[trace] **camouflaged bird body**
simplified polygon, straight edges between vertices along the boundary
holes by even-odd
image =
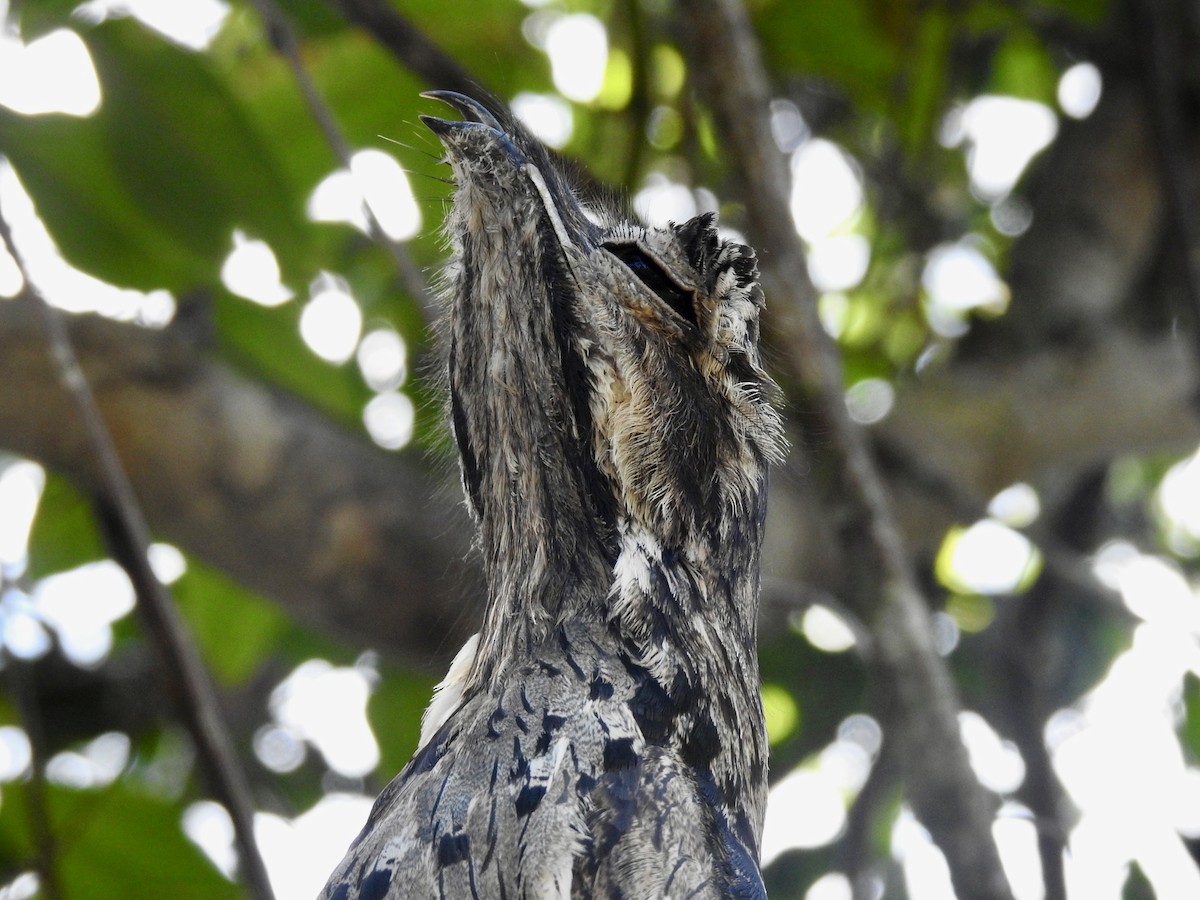
[[[718,237],[712,214],[655,230],[582,209],[544,149],[515,123],[459,94],[435,93],[464,114],[465,122],[424,119],[446,148],[458,189],[445,227],[452,253],[445,277],[448,402],[468,506],[476,522],[488,594],[482,632],[464,650],[432,704],[418,753],[378,800],[368,822],[325,888],[326,900],[425,898],[754,898],[764,896],[757,860],[766,793],[766,746],[755,648],[759,566],[767,463],[780,452],[780,426],[758,356],[758,317],[762,302],[753,250]]]
[[[745,815],[731,814],[719,800],[719,786],[688,762],[686,752],[643,727],[655,718],[654,730],[670,729],[670,703],[616,644],[601,623],[565,625],[496,691],[477,694],[452,716],[378,800],[367,832],[351,852],[361,869],[352,873],[360,887],[328,893],[337,900],[350,897],[457,898],[707,898],[763,896],[754,860],[755,830]]]

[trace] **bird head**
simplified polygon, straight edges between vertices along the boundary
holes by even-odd
[[[760,517],[766,463],[781,452],[781,428],[758,350],[762,294],[753,250],[720,236],[713,213],[661,228],[643,227],[606,210],[584,209],[547,150],[508,114],[459,94],[440,90],[425,95],[455,107],[462,120],[421,117],[444,145],[457,188],[445,228],[452,250],[446,276],[450,411],[469,505],[479,523],[486,567],[493,582],[515,563],[523,577],[561,574],[561,590],[581,581],[610,582],[623,535],[636,529],[676,552],[697,541],[715,545],[729,540],[745,519]]]

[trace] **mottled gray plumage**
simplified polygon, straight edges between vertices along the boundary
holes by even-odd
[[[648,229],[583,209],[542,147],[511,119],[458,94],[435,92],[466,117],[460,122],[424,118],[445,146],[458,186],[446,227],[453,253],[446,275],[449,406],[469,506],[477,523],[488,589],[486,617],[478,641],[464,649],[430,709],[420,749],[384,793],[322,895],[326,898],[751,898],[764,896],[757,860],[765,802],[767,753],[755,649],[759,559],[767,462],[780,452],[780,427],[756,348],[762,298],[753,251],[718,237],[711,214],[664,229]]]

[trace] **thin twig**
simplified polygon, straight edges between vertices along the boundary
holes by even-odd
[[[787,618],[817,606],[823,606],[838,617],[854,637],[854,652],[862,660],[869,661],[874,653],[874,641],[870,631],[856,613],[839,600],[835,595],[819,587],[787,579],[764,577],[760,589],[760,630],[764,628],[764,623],[777,618]]]
[[[961,523],[976,522],[988,516],[987,507],[944,472],[895,442],[877,435],[873,443],[874,455],[891,481],[902,480],[905,485],[918,491],[940,506]],[[1044,517],[1018,530],[1031,541],[1042,555],[1044,571],[1084,596],[1088,601],[1104,607],[1107,613],[1134,621],[1119,592],[1100,581],[1085,553],[1063,541],[1052,529],[1045,526]]]
[[[847,823],[842,835],[834,847],[834,859],[836,867],[845,874],[850,883],[854,900],[877,896],[873,883],[874,875],[870,850],[875,839],[875,823],[880,811],[892,798],[898,786],[899,775],[895,749],[885,740],[865,782],[847,813]]]
[[[0,239],[20,268],[25,286],[17,302],[31,302],[40,310],[49,348],[60,377],[80,416],[98,471],[100,485],[95,502],[98,518],[115,560],[124,568],[134,587],[137,612],[161,657],[163,674],[180,714],[191,735],[211,789],[231,815],[244,883],[255,900],[273,900],[273,891],[253,833],[253,807],[249,785],[219,707],[215,689],[197,649],[187,633],[169,592],[153,573],[148,560],[149,529],[91,389],[76,356],[61,312],[47,303],[30,280],[6,220],[0,214]]]
[[[322,97],[301,59],[295,29],[274,0],[250,0],[265,22],[271,44],[287,62],[311,115],[339,163],[353,174],[352,158],[354,151],[337,122],[332,110]],[[368,227],[368,235],[374,242],[388,252],[392,259],[405,292],[416,302],[426,323],[430,322],[435,318],[436,305],[422,272],[402,243],[390,237],[383,229],[369,203],[364,198],[363,209]]]
[[[446,52],[385,0],[328,0],[329,4],[341,12],[346,19],[362,28],[426,83],[439,89],[450,90],[474,96],[484,87],[481,81],[470,73],[452,56]]]
[[[928,608],[919,591],[885,490],[861,428],[851,420],[846,409],[840,360],[817,315],[816,294],[805,268],[803,249],[788,207],[790,188],[785,159],[774,146],[769,119],[770,87],[748,14],[740,0],[685,0],[680,3],[692,68],[728,148],[747,212],[747,227],[756,244],[772,306],[772,327],[790,388],[798,392],[805,414],[797,419],[808,431],[810,452],[827,478],[819,485],[837,516],[832,523],[847,560],[843,595],[872,629],[877,650],[871,668],[887,735],[898,743],[902,774],[915,810],[945,854],[957,892],[963,900],[1000,900],[1011,896],[991,831],[996,801],[976,780],[960,738],[957,694],[948,669],[934,648]]]
[[[326,0],[330,5],[341,12],[346,19],[362,28],[395,57],[397,61],[433,89],[457,91],[484,102],[498,111],[505,107],[505,101],[481,79],[464,68],[448,53],[390,5],[379,0]],[[578,160],[571,159],[550,148],[550,157],[568,172],[574,188],[589,202],[605,202],[619,194]],[[252,0],[258,4],[264,0]]]
[[[1072,806],[1054,768],[1045,737],[1045,723],[1061,702],[1062,687],[1069,680],[1062,645],[1081,640],[1072,615],[1080,606],[1092,611],[1094,592],[1048,570],[1013,606],[998,635],[1001,651],[996,654],[997,681],[1010,686],[998,699],[1009,731],[1026,765],[1026,775],[1016,796],[1034,815],[1045,900],[1067,900],[1067,887],[1064,857],[1071,825]],[[1107,465],[1095,465],[1084,471],[1049,514],[1041,517],[1044,531],[1064,547],[1080,555],[1096,545],[1102,534]]]
[[[35,853],[35,868],[39,881],[39,893],[48,900],[61,900],[64,896],[57,866],[58,846],[49,815],[45,773],[46,753],[44,730],[40,712],[34,699],[28,662],[10,658],[4,667],[14,703],[30,744],[30,776],[25,788],[28,798],[28,817]],[[0,594],[4,585],[0,582]]]
[[[1006,624],[1011,630],[1002,644],[1005,649],[998,654],[999,681],[1008,687],[998,700],[1006,712],[1007,728],[1025,764],[1026,774],[1017,794],[1034,816],[1037,828],[1037,846],[1041,863],[1044,900],[1067,900],[1064,855],[1069,829],[1065,822],[1065,792],[1055,772],[1044,734],[1045,723],[1053,709],[1046,701],[1046,678],[1059,673],[1046,660],[1052,660],[1055,641],[1062,639],[1062,607],[1062,594],[1068,588],[1052,576],[1045,576],[1015,604],[1014,620]]]

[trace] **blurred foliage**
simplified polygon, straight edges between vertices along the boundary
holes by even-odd
[[[1122,900],[1156,900],[1157,895],[1148,879],[1140,866],[1135,863],[1130,867],[1129,873],[1121,894]]]
[[[137,896],[167,896],[193,900],[241,897],[241,891],[219,874],[194,844],[187,840],[179,829],[180,808],[175,801],[150,793],[127,777],[104,788],[75,790],[52,785],[42,786],[47,795],[39,803],[55,838],[55,867],[62,896],[115,900]],[[39,848],[33,836],[33,789],[28,785],[6,785],[0,815],[0,858],[8,863],[34,858]]]
[[[72,14],[76,0],[24,0],[11,12],[26,40],[66,26],[85,40],[102,86],[103,105],[92,117],[25,116],[0,108],[0,152],[16,169],[64,256],[77,267],[122,287],[171,289],[188,315],[198,310],[213,323],[215,351],[258,376],[287,388],[360,434],[363,404],[373,395],[353,365],[333,366],[318,359],[299,338],[297,301],[267,309],[230,294],[219,276],[236,230],[271,244],[285,281],[299,293],[323,271],[340,273],[351,284],[366,321],[392,323],[418,354],[426,340],[420,311],[401,286],[388,252],[351,227],[308,222],[304,208],[311,191],[339,165],[307,109],[287,62],[273,49],[250,3],[239,0],[210,48],[191,52],[128,18],[93,25]],[[816,3],[759,0],[750,4],[770,69],[814,132],[843,144],[861,166],[869,207],[849,228],[870,240],[872,259],[863,282],[846,292],[841,342],[848,381],[897,375],[937,340],[922,313],[921,259],[934,246],[974,230],[1000,267],[1009,244],[970,189],[961,151],[938,143],[946,111],[984,92],[1054,103],[1057,80],[1075,50],[1037,27],[1047,16],[1084,34],[1106,16],[1104,0],[1060,0],[1039,5],[1043,18],[1005,0],[918,4],[868,0]],[[570,0],[550,7],[598,15],[610,29],[609,79],[595,104],[573,104],[574,131],[564,153],[620,196],[632,196],[651,172],[727,194],[719,140],[689,94],[671,4],[660,0]],[[156,720],[136,740],[128,771],[108,788],[82,790],[47,784],[44,810],[55,838],[55,867],[66,898],[148,896],[215,898],[239,895],[180,832],[180,812],[199,793],[193,777],[174,793],[143,783],[136,773],[164,725]],[[264,599],[190,557],[187,571],[174,589],[191,630],[236,715],[231,719],[260,796],[285,815],[299,813],[328,787],[347,787],[314,758],[289,775],[269,771],[253,759],[250,737],[268,719],[267,694],[296,664],[315,655],[350,666],[360,651],[302,628]],[[321,3],[281,2],[300,33],[302,63],[352,146],[388,149],[401,159],[413,182],[424,225],[406,248],[420,267],[433,268],[443,252],[437,232],[447,194],[434,141],[417,124],[424,84],[383,47]],[[845,718],[870,706],[865,667],[855,654],[820,652],[792,628],[764,636],[762,663],[772,733],[773,773],[785,774],[829,744]],[[452,8],[441,0],[411,0],[403,12],[443,49],[507,99],[522,91],[554,93],[547,59],[522,33],[533,13],[515,0],[486,0]],[[28,581],[104,556],[87,497],[50,472],[30,543]],[[381,663],[368,712],[382,746],[382,761],[364,788],[378,788],[412,753],[433,679]],[[31,783],[13,781],[0,791],[0,878],[36,867]],[[974,650],[1020,598],[976,596],[960,585],[938,586],[933,592]],[[774,898],[798,898],[817,877],[845,862],[837,846],[785,854],[767,874]],[[1107,488],[1114,504],[1143,505],[1167,464],[1130,459],[1112,468]],[[1065,703],[1087,688],[1127,641],[1123,624],[1103,620],[1088,625],[1085,677]],[[867,844],[885,858],[900,796],[892,783],[879,791],[867,821]],[[1183,742],[1200,761],[1200,682],[1191,678],[1184,692]],[[967,697],[987,703],[984,651],[954,661]],[[137,627],[121,622],[108,668],[135,657],[144,642]],[[419,441],[429,442],[440,427],[435,403],[418,402]],[[1134,872],[1125,896],[1142,896]],[[903,896],[903,884],[888,880],[889,896]],[[426,399],[431,388],[419,382],[410,390]],[[1032,570],[1018,594],[1037,580]]]
[[[1185,677],[1183,689],[1184,713],[1181,726],[1183,744],[1193,761],[1200,762],[1200,677],[1193,673],[1188,673]]]
[[[27,574],[33,578],[40,578],[51,573],[65,571],[105,557],[106,553],[103,542],[95,523],[89,502],[68,479],[48,471],[39,507],[29,539]]]

